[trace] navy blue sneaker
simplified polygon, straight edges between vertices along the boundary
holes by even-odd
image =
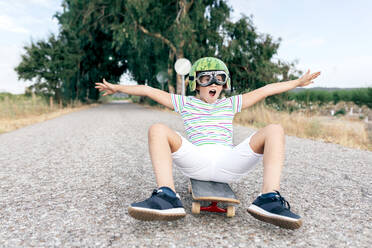
[[[128,209],[129,215],[136,219],[148,221],[157,220],[174,220],[182,218],[186,216],[186,213],[178,194],[176,195],[170,188],[165,187],[154,190],[150,198],[149,198],[144,201],[136,203],[132,203]]]
[[[290,206],[288,202],[283,198],[277,190],[276,193],[269,193],[262,195],[258,196],[254,202],[250,206],[247,211],[255,218],[284,228],[291,229],[296,229],[301,227],[302,223],[301,216],[297,215],[290,211]]]

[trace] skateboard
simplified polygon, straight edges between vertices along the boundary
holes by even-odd
[[[193,198],[192,207],[192,214],[198,214],[202,211],[226,213],[227,217],[231,217],[235,216],[235,206],[230,204],[240,204],[240,202],[235,195],[231,188],[227,183],[223,183],[210,181],[203,181],[190,178],[189,193],[191,193]],[[219,207],[216,205],[220,202],[229,204],[226,208]],[[199,204],[204,201],[210,202],[210,205],[205,207]]]

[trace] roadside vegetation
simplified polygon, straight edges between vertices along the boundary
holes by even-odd
[[[41,96],[21,94],[17,95],[6,93],[0,93],[0,134],[11,131],[29,125],[47,120],[52,119],[61,115],[95,106],[98,104],[83,104],[79,101],[71,101],[65,106],[55,103],[54,101]]]
[[[269,124],[274,123],[281,124],[285,131],[286,135],[317,140],[321,140],[327,142],[339,144],[344,146],[372,151],[372,144],[368,137],[368,127],[364,120],[357,118],[351,118],[345,115],[323,116],[316,113],[290,112],[274,110],[274,108],[265,104],[259,104],[244,110],[236,115],[234,121],[238,124],[257,128],[261,128]]]
[[[289,92],[287,95],[287,100],[294,100],[297,102],[302,103],[306,105],[316,102],[320,105],[322,105],[330,102],[336,104],[341,101],[346,102],[352,102],[359,106],[363,106],[364,105],[372,109],[372,88],[370,87],[368,88],[360,88],[344,90],[340,89],[338,90],[323,90],[309,89],[303,90],[296,92]]]

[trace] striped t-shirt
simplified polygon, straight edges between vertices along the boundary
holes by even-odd
[[[189,141],[195,145],[199,146],[207,144],[220,144],[233,147],[233,127],[232,123],[235,114],[241,111],[242,105],[242,95],[238,95],[227,98],[218,99],[215,103],[209,104],[193,96],[186,96],[171,94],[172,103],[174,107],[174,111],[180,113],[183,119],[186,133]]]

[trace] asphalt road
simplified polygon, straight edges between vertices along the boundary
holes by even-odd
[[[187,216],[183,219],[172,222],[143,222],[130,218],[127,209],[130,203],[148,198],[156,186],[149,157],[147,141],[147,131],[151,124],[161,122],[178,131],[183,132],[182,120],[178,114],[154,110],[130,103],[111,103],[70,114],[0,135],[0,247],[7,247],[166,247],[368,247],[372,239],[371,215],[372,191],[372,152],[346,148],[338,145],[286,136],[286,160],[282,177],[281,194],[290,202],[292,210],[303,217],[304,225],[296,231],[282,229],[256,220],[247,213],[246,209],[259,193],[262,181],[262,163],[239,183],[233,183],[232,187],[241,201],[234,218],[227,218],[221,214],[203,214],[195,216],[191,214],[191,197],[187,192],[187,179],[176,170],[174,174],[177,189],[186,208]],[[238,144],[255,130],[240,126],[235,126],[234,144]]]

